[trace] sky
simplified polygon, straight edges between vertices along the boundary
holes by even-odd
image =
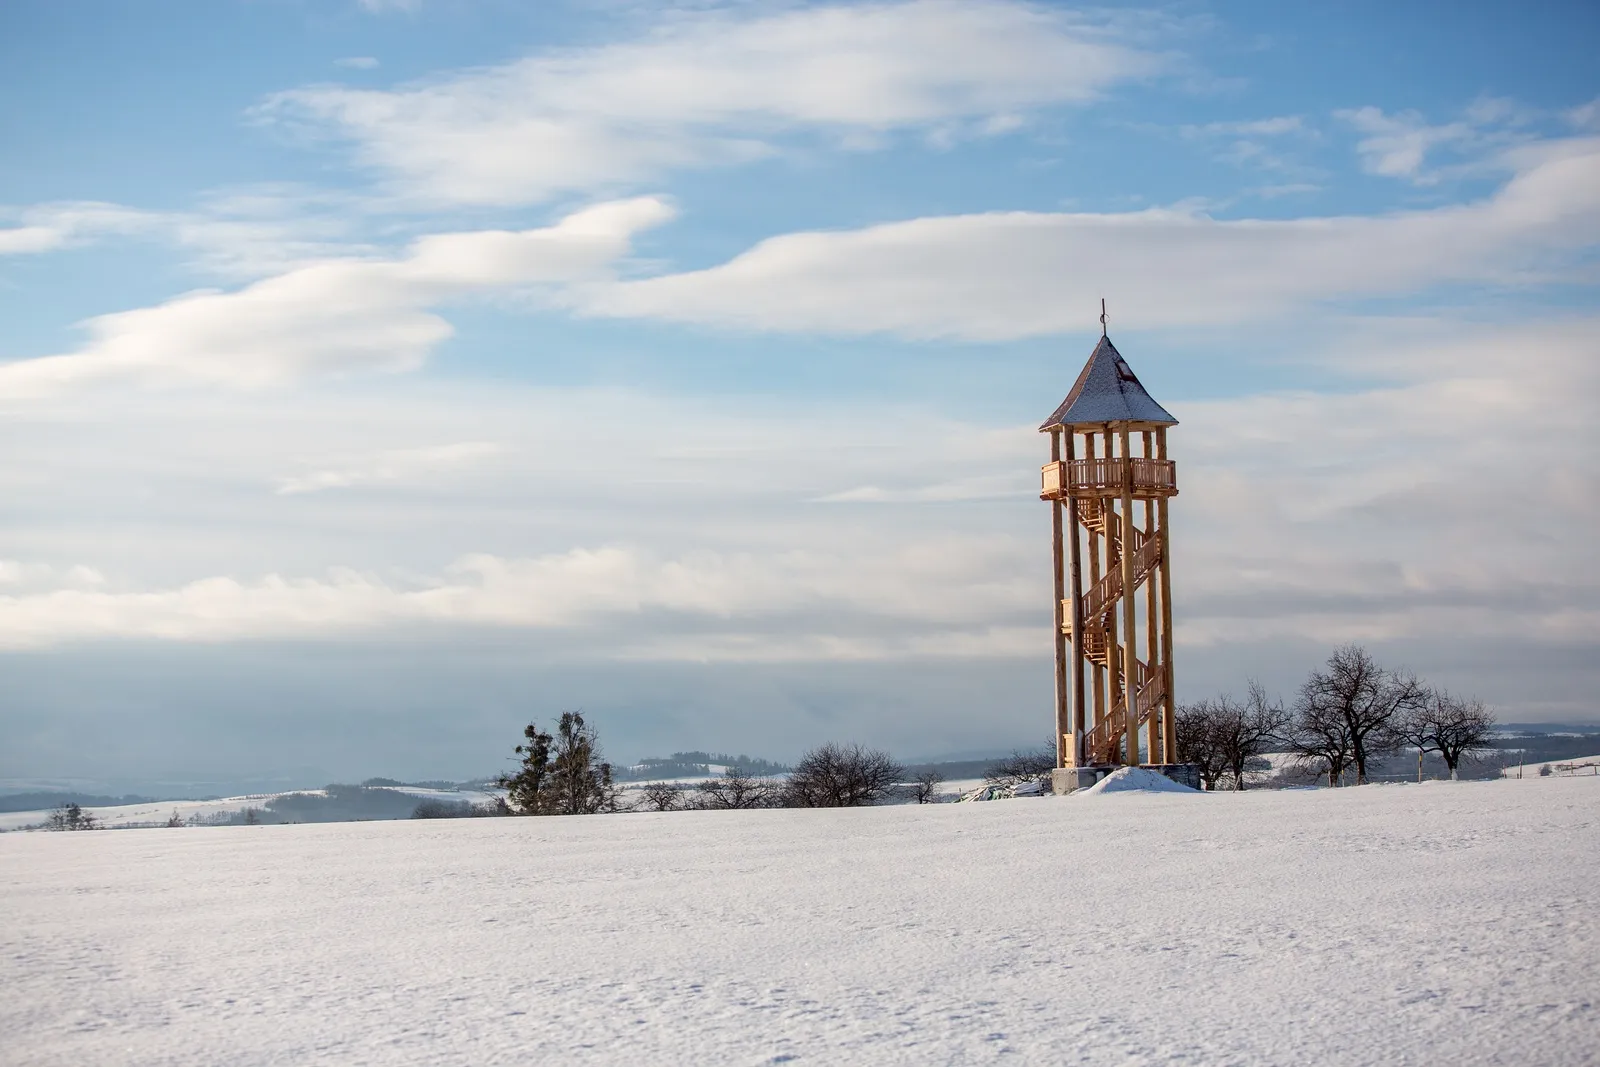
[[[1176,688],[1182,701],[1262,683],[1287,697],[1338,643],[1362,642],[1381,662],[1488,701],[1505,721],[1597,721],[1600,338],[1600,9],[1585,4],[1243,3],[1088,8],[995,0],[859,3],[381,0],[12,1],[0,10],[0,780],[458,778],[501,770],[523,723],[582,708],[617,760],[706,747],[786,759],[823,740],[860,740],[914,759],[1044,742],[1052,728],[1049,509],[1037,499],[1041,422],[1062,399],[1098,336],[1101,297],[1116,345],[1169,412],[1181,492],[1172,505]]]

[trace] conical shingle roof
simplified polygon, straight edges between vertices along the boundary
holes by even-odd
[[[1106,335],[1102,336],[1067,397],[1039,430],[1046,431],[1058,426],[1123,422],[1176,425],[1177,421],[1147,393],[1129,366]]]

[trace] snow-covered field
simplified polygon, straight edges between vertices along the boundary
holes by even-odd
[[[8,1065],[509,1064],[947,1064],[1582,1064],[1600,1060],[1600,778],[1546,779],[1210,795],[1135,793],[838,811],[784,810],[236,827],[0,836],[0,1059]]]

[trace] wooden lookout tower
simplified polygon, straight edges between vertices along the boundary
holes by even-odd
[[[1167,429],[1177,421],[1149,395],[1104,331],[1067,397],[1039,429],[1050,436],[1051,461],[1043,466],[1041,498],[1051,504],[1054,560],[1056,732],[1059,769],[1102,767],[1115,764],[1176,765],[1167,499],[1177,494],[1174,462],[1167,455]]]

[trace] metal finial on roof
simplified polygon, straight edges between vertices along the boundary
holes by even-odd
[[[1107,325],[1108,319],[1106,309],[1106,300],[1102,298],[1101,303],[1102,307],[1101,311],[1100,320],[1102,327],[1102,337],[1108,336],[1107,329]]]

